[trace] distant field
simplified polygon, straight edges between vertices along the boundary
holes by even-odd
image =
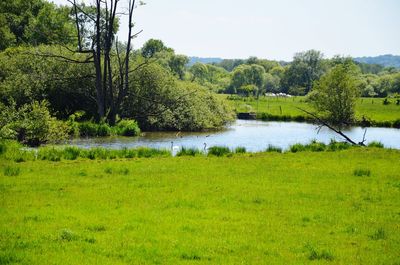
[[[353,148],[345,151],[312,153],[272,153],[235,155],[231,157],[197,157],[100,160],[80,160],[55,162],[39,161],[16,163],[0,159],[0,264],[258,264],[326,264],[400,264],[400,151],[368,148]]]
[[[267,113],[275,115],[306,116],[299,108],[311,110],[310,105],[305,102],[303,97],[282,98],[266,97],[261,97],[259,101],[250,98],[242,100],[230,100],[228,101],[237,112],[248,112]],[[400,119],[400,105],[396,105],[394,100],[392,99],[390,105],[383,105],[383,98],[362,98],[357,101],[356,112],[357,119],[361,119],[363,115],[373,121],[384,122],[392,122]],[[228,97],[225,95],[221,95],[221,97]]]

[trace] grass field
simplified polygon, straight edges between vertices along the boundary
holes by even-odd
[[[251,98],[244,98],[241,100],[227,100],[237,112],[247,112],[268,113],[277,116],[281,116],[285,115],[294,117],[295,116],[305,116],[304,112],[303,112],[297,108],[301,108],[307,110],[311,110],[310,105],[305,102],[304,97],[281,98],[267,97],[261,97],[259,101]],[[380,125],[384,125],[385,122],[392,123],[397,120],[400,120],[400,106],[395,104],[395,102],[392,98],[391,104],[387,105],[383,104],[384,99],[374,98],[362,98],[357,101],[356,112],[356,119],[361,120],[363,115],[370,120],[380,123]],[[228,96],[224,95],[225,99]]]
[[[63,160],[59,162],[33,161],[18,163],[0,159],[0,264],[253,264],[400,264],[400,151],[372,148],[352,148],[344,151],[322,152],[236,154],[231,157],[169,157],[99,160],[78,159],[71,161]]]

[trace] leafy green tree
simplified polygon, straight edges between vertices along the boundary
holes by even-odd
[[[265,76],[265,85],[264,87],[266,92],[271,92],[275,93],[280,92],[280,80],[279,76],[270,74],[271,73],[266,73]]]
[[[173,52],[173,49],[166,47],[162,41],[160,40],[154,39],[150,39],[144,44],[141,50],[142,56],[145,58],[151,58],[155,56],[156,54],[164,51],[169,52]]]
[[[66,44],[73,43],[74,30],[72,21],[69,16],[69,9],[62,7],[58,7],[54,4],[43,0],[4,0],[0,2],[0,36],[4,37],[0,39],[0,49],[4,49],[10,46],[23,44],[34,45],[57,43],[61,43]]]
[[[32,103],[23,105],[18,109],[12,102],[8,107],[0,102],[0,138],[11,139],[16,139],[25,144],[32,146],[38,146],[44,143],[61,141],[66,139],[68,135],[67,133],[68,129],[65,123],[56,120],[50,113],[46,101],[41,102],[33,101]]]
[[[321,52],[314,50],[309,50],[309,51],[298,53],[294,56],[294,59],[287,71],[285,73],[284,82],[285,88],[284,92],[288,92],[291,88],[304,88],[304,93],[308,93],[312,88],[314,81],[318,80],[322,76],[325,71],[325,67],[323,63],[323,55]]]
[[[312,93],[310,96],[311,101],[317,110],[322,114],[322,118],[327,121],[327,123],[340,129],[353,123],[355,119],[355,105],[357,97],[360,95],[359,88],[359,81],[358,77],[359,73],[359,68],[352,63],[347,63],[343,64],[338,64],[330,70],[316,83]]]
[[[48,100],[49,108],[55,113],[58,118],[65,119],[70,115],[77,111],[83,110],[86,114],[88,118],[95,117],[97,112],[96,108],[94,84],[94,71],[90,64],[80,64],[70,63],[57,59],[58,56],[69,57],[70,59],[81,60],[83,55],[77,54],[71,56],[69,51],[56,46],[41,46],[37,47],[27,47],[9,48],[5,51],[0,53],[0,101],[6,104],[11,100],[15,102],[17,107],[36,101]],[[35,53],[43,54],[46,53],[51,53],[53,57],[40,56]]]
[[[189,58],[187,56],[183,55],[173,55],[169,62],[169,66],[170,68],[172,73],[177,76],[180,80],[184,80],[185,74],[185,67],[188,62],[189,62]]]
[[[258,88],[257,89],[258,91],[261,90],[264,85],[265,77],[265,70],[262,66],[258,65],[241,65],[236,68],[235,69],[232,76],[231,86],[233,90],[232,92],[237,92],[238,89],[245,86],[249,85],[253,85]]]
[[[130,88],[123,103],[122,112],[122,118],[133,118],[139,122],[141,128],[145,130],[178,130],[193,131],[207,129],[217,128],[221,127],[233,119],[233,114],[229,106],[218,98],[211,92],[207,89],[193,82],[181,82],[171,75],[170,71],[157,64],[151,64],[141,68],[132,77]]]
[[[209,73],[207,65],[197,62],[199,63],[195,63],[189,70],[193,77],[192,76],[192,81],[193,81],[197,80],[200,84],[204,84],[208,79],[209,81]]]

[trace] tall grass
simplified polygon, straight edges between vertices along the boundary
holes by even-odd
[[[209,148],[208,149],[208,155],[211,156],[215,156],[219,157],[226,156],[232,153],[229,147],[223,146],[213,146]]]
[[[203,155],[204,153],[199,150],[200,149],[194,148],[189,148],[183,147],[177,152],[176,156],[180,157],[181,156],[194,156]]]

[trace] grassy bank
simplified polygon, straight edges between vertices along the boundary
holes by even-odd
[[[82,159],[53,162],[39,160],[18,163],[0,158],[0,264],[16,263],[25,264],[178,264],[196,263],[203,264],[306,264],[310,262],[338,264],[398,264],[400,244],[400,178],[399,151],[374,148],[351,148],[334,152],[322,152],[235,154],[230,157],[168,157],[101,160]]]
[[[272,120],[295,121],[302,121],[313,120],[299,109],[312,110],[309,104],[306,103],[304,97],[279,98],[277,97],[261,97],[258,102],[253,98],[238,98],[235,100],[228,100],[237,113],[242,112],[257,112],[257,119]],[[363,116],[371,123],[370,126],[385,127],[393,127],[400,128],[400,106],[396,104],[394,99],[388,101],[391,103],[387,105],[383,105],[384,99],[382,98],[362,98],[357,101],[356,110],[356,117],[360,124],[363,119]],[[224,95],[225,98],[229,96]]]

